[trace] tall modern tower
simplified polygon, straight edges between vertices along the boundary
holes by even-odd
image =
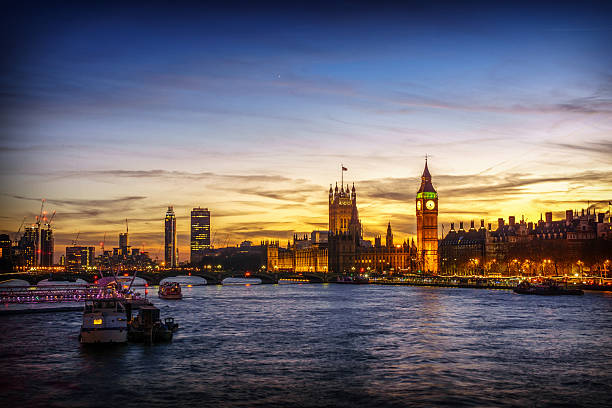
[[[53,266],[54,250],[54,242],[53,233],[52,229],[49,227],[41,230],[41,260],[40,264],[44,267],[48,267]]]
[[[431,182],[431,176],[429,172],[426,159],[425,167],[421,180],[421,184],[416,196],[417,239],[417,247],[419,256],[422,261],[422,270],[426,272],[437,273],[438,269],[438,236],[437,229],[438,207],[438,195]]]
[[[38,253],[39,243],[40,235],[39,237],[40,229],[35,225],[30,226],[26,226],[23,235],[20,240],[19,245],[23,258],[24,266],[29,267],[34,267],[38,265]]]
[[[191,253],[191,263],[194,264],[200,262],[206,250],[211,249],[210,234],[210,211],[206,208],[197,207],[192,209],[191,214],[191,241],[190,245]]]
[[[177,266],[176,263],[176,217],[172,206],[169,206],[165,218],[165,264],[166,268],[173,268]]]

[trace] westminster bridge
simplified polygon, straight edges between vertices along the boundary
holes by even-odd
[[[209,271],[177,269],[158,271],[131,271],[127,274],[122,272],[121,276],[132,276],[136,272],[136,276],[144,279],[150,285],[158,285],[162,279],[169,277],[190,275],[204,278],[209,285],[221,284],[222,280],[229,277],[239,277],[260,278],[263,284],[275,284],[284,278],[300,278],[307,279],[311,283],[338,283],[338,278],[345,275],[334,273],[312,272],[305,272],[301,273],[260,271],[255,272],[233,271]],[[386,285],[428,286],[470,288],[512,289],[522,280],[529,277],[522,277],[452,276],[410,275],[397,275],[393,276],[372,276],[368,281],[351,282],[343,279],[343,283],[364,283]],[[22,279],[34,285],[44,279],[67,280],[74,281],[79,278],[91,283],[101,276],[112,276],[109,270],[105,273],[77,273],[65,272],[49,274],[40,272],[36,273],[26,272],[0,274],[0,281],[11,279]],[[568,278],[559,276],[552,279],[577,285],[587,290],[612,290],[612,279],[595,277]]]

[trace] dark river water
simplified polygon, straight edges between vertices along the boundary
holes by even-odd
[[[215,286],[184,288],[184,301],[152,300],[162,311],[162,317],[174,316],[181,327],[171,343],[148,346],[132,344],[102,349],[82,347],[77,340],[82,314],[77,312],[0,316],[0,407],[80,407],[233,406],[237,407],[302,406],[351,407],[396,406],[612,406],[612,293],[587,292],[584,296],[543,297],[515,295],[512,291],[363,285],[314,284],[310,285],[265,285],[246,287]]]

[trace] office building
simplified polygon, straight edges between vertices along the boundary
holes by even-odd
[[[201,261],[207,250],[211,249],[210,232],[210,211],[206,208],[197,207],[192,209],[191,214],[191,240],[190,244],[191,254],[191,263],[196,264]]]
[[[164,254],[165,264],[166,268],[173,268],[177,266],[176,251],[176,217],[172,206],[169,206],[165,216],[165,239]]]

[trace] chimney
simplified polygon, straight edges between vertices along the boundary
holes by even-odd
[[[471,220],[471,225],[470,229],[473,230],[475,229],[474,222],[474,220]]]
[[[566,210],[566,224],[570,225],[569,224],[573,221],[573,211],[571,210]]]
[[[502,218],[498,218],[498,229],[501,229],[504,225],[504,219]]]
[[[549,224],[553,223],[552,222],[552,212],[546,212],[545,215],[546,219],[546,223]]]
[[[492,225],[491,223],[488,223],[488,230],[491,231]]]
[[[451,226],[450,230],[453,231],[454,231],[454,222],[451,222],[450,226]]]
[[[463,221],[460,221],[460,231],[464,230]]]
[[[481,219],[481,224],[480,229],[484,229],[484,225],[485,223],[484,219]]]
[[[514,226],[515,224],[515,216],[509,216],[509,224],[510,226]]]

